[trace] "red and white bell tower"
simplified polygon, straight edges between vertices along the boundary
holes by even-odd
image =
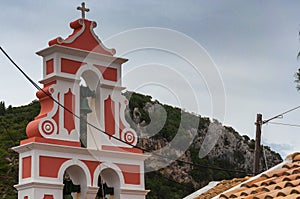
[[[105,182],[107,186],[113,187],[115,199],[144,199],[147,192],[144,186],[144,161],[148,156],[142,154],[142,151],[133,147],[138,142],[136,133],[125,120],[125,108],[129,101],[120,93],[124,88],[121,83],[121,66],[127,59],[115,57],[115,50],[106,48],[93,31],[96,26],[96,22],[85,19],[85,14],[88,10],[82,2],[82,7],[76,8],[82,11],[82,18],[70,23],[73,33],[65,39],[59,37],[50,41],[47,48],[36,53],[43,57],[43,78],[40,82],[44,85],[43,90],[36,92],[41,105],[40,114],[27,126],[26,131],[28,139],[21,141],[20,145],[13,149],[19,153],[19,183],[15,186],[18,191],[18,199],[63,199],[64,181],[64,175],[68,174],[73,184],[80,185],[80,192],[72,193],[73,198],[90,199],[95,199],[100,186]]]

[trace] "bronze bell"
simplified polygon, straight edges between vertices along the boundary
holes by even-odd
[[[81,98],[80,103],[80,108],[81,114],[87,114],[92,112],[92,111],[89,106],[88,101],[88,99],[86,98]]]

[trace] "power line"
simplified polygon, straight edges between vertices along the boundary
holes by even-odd
[[[182,187],[186,188],[191,189],[192,187],[185,184],[183,184],[179,182],[176,181],[176,180],[169,178],[165,176],[163,176],[165,175],[160,173],[158,174],[159,173],[155,173],[153,174],[159,177],[161,177],[173,183],[177,184]]]
[[[295,110],[299,109],[300,108],[300,104],[299,106],[293,108],[286,111],[271,118],[263,121],[262,124],[264,124],[268,123],[272,120],[279,118],[281,118],[286,114]]]
[[[14,145],[16,142],[16,140],[14,138],[7,129],[7,127],[5,126],[3,126],[5,130],[5,131],[13,143]]]
[[[4,50],[0,45],[1,52],[2,51],[4,54],[11,62],[25,77],[30,83],[34,85],[34,88],[35,86],[38,90],[42,90],[41,89],[28,75],[16,64],[13,60]]]
[[[43,89],[40,87],[26,74],[13,60],[4,50],[0,45],[1,52],[2,51],[4,54],[13,64],[26,78],[30,83],[34,85],[34,87],[41,91],[52,100],[61,107],[68,112],[78,119],[79,119],[88,125],[101,132],[123,143],[128,144],[130,143],[128,143],[104,131],[94,125],[90,123],[82,117],[78,116],[55,99],[48,93]]]
[[[0,49],[3,53],[11,62],[25,77],[35,88],[42,92],[57,104],[65,110],[88,125],[89,126],[97,130],[98,131],[103,133],[125,144],[130,146],[141,150],[144,152],[151,153],[156,156],[170,160],[171,159],[167,157],[148,150],[141,147],[136,146],[126,142],[117,137],[113,136],[92,124],[90,123],[85,119],[79,116],[78,116],[55,99],[48,93],[34,82],[15,62],[13,60],[5,51],[0,45]],[[239,170],[234,170],[216,167],[206,166],[197,164],[190,162],[179,160],[173,160],[175,161],[191,165],[214,170],[218,170],[232,172],[243,173],[249,175],[253,175],[251,174],[247,174],[247,172]]]
[[[9,131],[8,132],[7,127],[4,123],[3,125],[1,125],[4,129],[4,130],[14,145],[15,143],[16,145],[16,141]],[[1,117],[1,122],[2,124],[3,120]]]
[[[273,124],[291,126],[296,127],[300,127],[300,125],[285,124],[283,123],[269,122],[275,119],[282,118],[283,118],[284,115],[296,110],[300,108],[300,106],[297,106],[293,108],[272,117],[266,120],[262,120],[262,114],[257,114],[257,120],[255,124],[256,126],[256,132],[255,147],[254,158],[253,171],[256,175],[258,173],[259,169],[259,161],[260,151],[261,133],[261,129],[264,124]],[[265,161],[267,168],[267,162]],[[263,158],[266,160],[266,157]],[[265,151],[262,152],[265,153]],[[265,154],[263,155],[265,156]]]
[[[141,150],[144,152],[146,152],[154,154],[156,156],[170,160],[171,159],[162,155],[157,154],[146,149],[133,145],[122,140],[102,130],[94,125],[90,123],[82,117],[78,116],[55,99],[49,94],[40,87],[24,72],[2,48],[0,45],[1,52],[2,51],[4,54],[13,64],[26,78],[29,82],[35,86],[38,90],[40,90],[52,100],[75,117],[81,120],[83,120],[83,122],[95,129],[117,140],[130,146]],[[180,160],[175,160],[175,161],[200,167],[214,170],[218,170],[234,172],[243,173],[247,174],[245,171],[233,170],[216,167],[207,166],[191,163],[193,162],[189,162]]]
[[[261,114],[257,114],[257,120],[255,124],[256,126],[256,131],[255,148],[254,159],[253,170],[255,174],[257,174],[259,170],[259,163],[260,149],[261,133],[261,129],[264,124],[272,124],[283,125],[287,126],[300,127],[300,125],[287,124],[283,123],[269,122],[275,119],[282,118],[283,118],[284,115],[296,110],[300,108],[300,105],[293,108],[279,114],[266,120],[262,120],[262,116]],[[267,168],[267,162],[265,161]],[[266,157],[263,158],[266,160]],[[265,153],[265,151],[262,152]],[[265,154],[263,155],[265,156]]]
[[[224,171],[230,172],[243,173],[249,175],[253,175],[253,173],[247,173],[246,171],[238,170],[230,169],[215,167],[210,166],[206,166],[195,163],[185,161],[181,160],[177,159],[179,160],[175,160],[178,162],[191,165],[193,166],[197,166],[203,168],[215,170]]]
[[[272,122],[268,122],[268,124],[280,125],[287,126],[296,127],[300,127],[300,125],[298,124],[290,124],[286,123]]]

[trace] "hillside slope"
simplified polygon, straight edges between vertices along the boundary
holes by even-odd
[[[250,140],[247,136],[242,136],[230,127],[225,127],[216,120],[212,121],[208,118],[186,112],[178,108],[161,104],[157,101],[153,101],[151,97],[135,93],[127,92],[123,94],[129,99],[129,105],[127,111],[127,120],[137,132],[140,137],[138,146],[148,151],[152,151],[152,157],[145,161],[146,169],[146,188],[151,190],[147,197],[148,199],[181,198],[187,195],[197,189],[205,185],[210,181],[244,176],[251,173],[252,169],[254,146],[254,140]],[[38,115],[40,107],[38,101],[34,101],[28,105],[19,107],[6,107],[2,101],[0,107],[0,153],[1,157],[0,162],[0,198],[13,199],[17,198],[17,194],[13,186],[18,181],[18,155],[9,148],[18,145],[19,141],[26,138],[25,129],[28,122]],[[269,167],[276,165],[282,160],[279,154],[271,151],[269,147],[264,147]],[[261,170],[265,170],[265,163],[261,158]]]
[[[39,102],[35,101],[28,105],[19,107],[13,107],[9,105],[7,109],[2,101],[0,107],[0,163],[0,198],[7,199],[17,199],[17,193],[13,186],[13,185],[17,184],[18,178],[18,154],[12,151],[11,148],[18,145],[20,140],[26,139],[25,129],[28,123],[28,122],[32,121],[34,117],[38,115],[40,109]]]
[[[148,194],[148,198],[181,198],[211,181],[215,180],[230,179],[236,177],[241,177],[252,174],[255,141],[244,134],[243,137],[231,127],[227,127],[215,120],[212,121],[208,118],[186,112],[180,109],[161,104],[157,101],[153,101],[151,97],[126,91],[125,95],[129,101],[129,106],[127,112],[128,116],[128,120],[142,138],[139,141],[138,146],[144,148],[148,151],[154,151],[151,158],[145,161],[146,169],[153,172],[146,173],[146,184],[152,191]],[[260,170],[263,171],[283,161],[279,154],[273,151],[267,146],[261,146]],[[164,162],[168,162],[167,166],[163,168],[157,168],[157,165],[165,165]],[[175,157],[180,161],[169,161]],[[159,155],[170,157],[169,159],[163,158]],[[166,118],[162,116],[165,110]],[[155,129],[159,125],[162,129]],[[167,191],[169,186],[173,190]],[[267,162],[263,159],[265,154]]]

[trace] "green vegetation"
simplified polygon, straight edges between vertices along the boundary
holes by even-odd
[[[193,182],[185,183],[180,183],[175,181],[174,174],[167,174],[164,172],[155,171],[145,174],[146,188],[152,191],[147,196],[148,199],[181,198],[191,193],[202,186],[213,180],[217,180],[228,179],[245,175],[244,173],[231,172],[230,170],[239,169],[237,165],[243,164],[246,160],[241,151],[235,151],[232,155],[234,162],[230,162],[228,154],[221,155],[217,158],[211,158],[207,156],[204,158],[199,158],[199,143],[195,145],[195,140],[189,144],[190,148],[186,151],[185,155],[193,165],[189,165],[183,162],[179,162],[175,166],[180,174],[180,169],[185,168],[185,175],[189,175]],[[131,125],[136,129],[138,125],[131,119],[135,108],[140,113],[139,118],[140,122],[144,121],[146,131],[149,130],[147,126],[151,121],[148,111],[147,106],[156,104],[162,107],[168,116],[161,130],[150,138],[154,144],[148,144],[146,150],[153,150],[157,149],[157,141],[164,140],[159,143],[167,143],[171,141],[177,150],[186,150],[182,146],[182,140],[186,140],[192,133],[199,140],[206,132],[211,122],[209,118],[204,117],[186,112],[176,107],[161,104],[157,101],[152,101],[151,96],[145,96],[140,94],[129,92],[123,93],[129,100],[129,104],[126,117]],[[39,113],[40,107],[38,101],[34,101],[28,105],[19,107],[5,106],[5,102],[0,102],[0,191],[2,198],[11,199],[17,198],[16,190],[12,187],[18,182],[18,154],[12,151],[11,148],[18,145],[21,140],[26,139],[25,129],[28,123],[34,119]],[[226,130],[230,132],[240,139],[241,143],[245,143],[251,150],[254,145],[254,141],[247,136],[241,137],[232,127],[226,127]],[[225,144],[226,148],[231,146],[231,139],[225,138],[218,143],[215,148],[219,148],[221,142]],[[279,155],[273,152],[276,157],[280,159]],[[216,167],[225,169],[211,169]],[[159,116],[159,111],[155,117]]]
[[[245,176],[245,173],[235,172],[231,170],[238,169],[235,165],[229,162],[226,158],[220,159],[214,159],[210,160],[206,157],[201,159],[198,156],[199,151],[197,149],[193,148],[194,149],[189,149],[189,150],[191,154],[191,159],[192,161],[195,165],[191,171],[190,173],[194,180],[203,186],[207,184],[208,182],[213,181],[219,181],[225,179],[231,179],[237,177],[241,177]],[[209,169],[211,168],[223,168],[219,170],[213,169]],[[197,165],[201,165],[202,166],[197,166]]]
[[[170,177],[164,177],[163,175],[158,172],[149,172],[151,173],[146,173],[145,176],[146,189],[150,189],[150,191],[147,195],[147,199],[166,199],[181,198],[184,196],[186,196],[195,191],[194,186],[190,183],[179,183],[174,180]]]
[[[5,109],[5,103],[0,101],[0,191],[2,198],[9,199],[13,199],[17,198],[17,193],[13,186],[13,185],[17,184],[18,178],[18,154],[12,151],[11,148],[18,145],[21,140],[26,139],[25,129],[28,122],[32,121],[34,117],[38,115],[40,107],[39,102],[35,101],[28,105],[14,108],[11,106]]]

